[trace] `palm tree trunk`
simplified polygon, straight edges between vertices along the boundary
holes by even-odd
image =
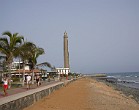
[[[11,88],[11,69],[12,63],[9,63],[8,68],[9,68],[8,71],[8,75],[9,73],[8,77],[9,81],[8,79],[8,88]]]
[[[25,65],[23,61],[23,73],[22,82],[22,86],[24,86],[25,76]]]
[[[19,59],[19,80],[20,78],[20,57]]]
[[[32,71],[32,84],[34,84],[34,68]]]

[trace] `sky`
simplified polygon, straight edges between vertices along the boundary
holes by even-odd
[[[46,61],[51,63],[54,67],[63,67],[64,63],[63,50],[63,38],[65,30],[68,36],[70,67],[71,72],[88,73],[94,73],[117,72],[139,72],[139,0],[0,0],[0,36],[3,37],[2,33],[6,31],[10,31],[12,33],[18,32],[21,36],[22,34],[27,41],[34,42],[37,46],[43,48],[46,53],[38,58],[38,64]]]

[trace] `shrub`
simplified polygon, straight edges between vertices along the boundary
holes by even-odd
[[[13,82],[19,82],[20,80],[20,78],[12,78]]]

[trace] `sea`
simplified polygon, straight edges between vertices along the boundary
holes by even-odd
[[[107,77],[117,78],[115,79],[117,79],[117,83],[119,84],[127,87],[139,89],[139,72],[123,72],[121,73],[106,73]]]

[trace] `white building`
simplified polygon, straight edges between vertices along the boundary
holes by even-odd
[[[16,61],[12,62],[12,65],[11,70],[14,70],[23,69],[23,62],[22,61],[18,62],[20,61]],[[30,70],[28,63],[26,63],[25,68],[25,70]]]
[[[35,74],[41,74],[42,73],[39,69],[35,69],[31,70],[29,65],[26,61],[25,67],[23,69],[23,62],[22,61],[18,62],[19,61],[14,61],[13,63],[12,61],[12,66],[11,71],[12,69],[12,75],[22,75],[25,71],[25,75],[29,74],[30,73],[31,75],[34,71]]]
[[[68,68],[56,68],[57,73],[60,74],[67,74],[67,76],[70,71],[70,69]]]

